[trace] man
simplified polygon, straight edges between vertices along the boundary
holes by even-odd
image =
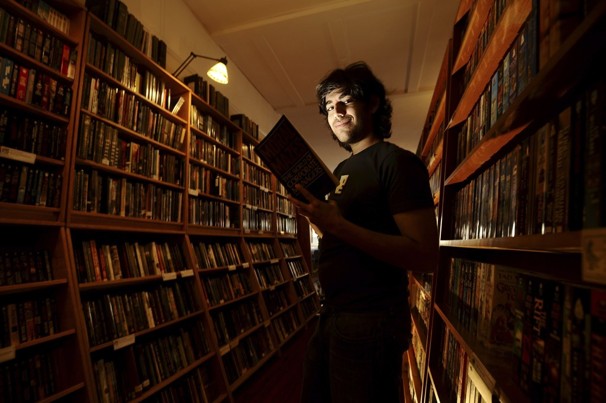
[[[386,95],[384,86],[365,63],[359,62],[330,73],[316,88],[321,113],[325,116],[335,138],[340,145],[352,154],[334,169],[339,184],[326,201],[318,199],[299,186],[308,203],[290,199],[318,231],[320,237],[319,276],[325,299],[318,326],[309,344],[305,365],[302,403],[401,402],[401,374],[402,354],[408,348],[411,326],[407,287],[407,270],[432,272],[437,264],[438,247],[436,221],[426,167],[414,154],[386,141],[391,135],[391,105]]]

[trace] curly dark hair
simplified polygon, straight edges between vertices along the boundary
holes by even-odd
[[[340,90],[345,95],[349,95],[355,100],[361,101],[370,104],[371,100],[376,97],[379,101],[379,106],[377,110],[373,115],[373,130],[375,135],[385,139],[391,137],[391,126],[392,106],[390,101],[387,97],[385,88],[383,84],[373,73],[370,68],[365,62],[360,61],[351,64],[342,69],[335,69],[324,78],[316,87],[316,94],[319,105],[319,110],[322,115],[327,116],[326,104],[326,95],[335,90]],[[341,146],[347,149],[349,148],[339,142]],[[333,138],[336,138],[333,133]]]

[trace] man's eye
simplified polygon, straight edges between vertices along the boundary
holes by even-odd
[[[327,112],[332,111],[334,108],[334,106],[327,106],[326,109]]]

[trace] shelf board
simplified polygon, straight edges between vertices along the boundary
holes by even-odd
[[[0,223],[5,224],[19,224],[42,225],[57,225],[61,224],[62,214],[60,208],[36,206],[21,204],[0,202]]]
[[[459,8],[458,8],[455,20],[455,23],[461,20],[465,14],[467,14],[471,8],[471,6],[474,2],[474,0],[461,0],[459,4]]]
[[[411,345],[407,351],[407,356],[408,360],[409,370],[411,373],[413,382],[412,386],[414,389],[416,396],[421,396],[422,385],[422,381],[420,376],[420,372],[417,366],[417,363],[415,355],[414,349]]]
[[[504,11],[492,35],[492,39],[483,54],[476,67],[475,71],[466,87],[464,92],[448,125],[450,127],[454,126],[462,122],[467,118],[491,79],[509,48],[517,36],[520,29],[530,14],[532,7],[532,0],[518,0],[509,5]],[[480,4],[489,2],[478,2]]]
[[[525,131],[529,124],[527,124],[502,134],[496,130],[491,130],[484,138],[461,163],[457,167],[445,181],[445,186],[463,182],[470,178],[484,166],[504,147]]]
[[[67,283],[67,279],[54,279],[56,280],[34,282],[22,283],[23,284],[6,285],[0,286],[0,296],[22,293],[39,291],[41,290],[45,290],[49,288],[68,284]]]
[[[466,13],[471,11],[471,14],[462,42],[454,63],[452,71],[456,72],[468,62],[477,45],[478,39],[492,6],[492,2],[486,1],[475,2],[475,7],[471,10],[471,0],[463,0],[460,4],[460,8],[456,20],[459,21]]]
[[[91,213],[76,211],[69,211],[70,217],[68,221],[68,226],[73,229],[91,229],[126,232],[131,231],[138,232],[164,233],[169,234],[184,234],[184,228],[183,223],[168,222],[141,218],[125,217],[96,213]]]
[[[572,231],[567,232],[538,235],[522,235],[514,237],[480,239],[462,240],[444,240],[440,241],[440,246],[463,248],[486,249],[503,249],[535,252],[542,253],[552,253],[556,252],[563,253],[580,253],[583,231]]]
[[[440,141],[440,142],[434,153],[434,158],[431,162],[428,167],[428,173],[430,177],[431,177],[437,168],[440,164],[442,160],[443,154],[443,141]]]

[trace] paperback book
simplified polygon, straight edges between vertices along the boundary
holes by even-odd
[[[256,153],[293,197],[306,201],[294,185],[299,184],[309,191],[318,199],[324,200],[326,195],[332,191],[337,184],[337,179],[287,118],[283,114],[277,123],[255,148]]]

